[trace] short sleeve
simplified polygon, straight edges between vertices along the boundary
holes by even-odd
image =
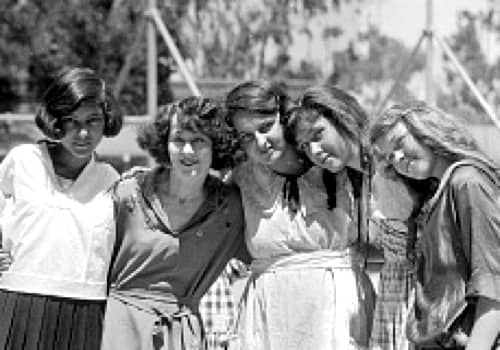
[[[467,296],[472,297],[482,296],[495,300],[500,300],[500,209],[499,202],[500,194],[498,188],[484,175],[475,169],[462,174],[462,179],[452,185],[453,201],[455,205],[455,214],[464,253],[469,266],[468,270],[470,274],[467,289]]]

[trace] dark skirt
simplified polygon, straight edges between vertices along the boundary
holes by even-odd
[[[83,300],[14,292],[0,290],[0,350],[99,350],[101,341],[105,301]]]

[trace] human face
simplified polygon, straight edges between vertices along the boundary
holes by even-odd
[[[313,163],[330,171],[335,173],[343,169],[348,162],[352,153],[350,145],[342,135],[337,130],[330,121],[326,119],[323,115],[319,115],[314,122],[306,126],[304,122],[299,124],[296,136],[299,148],[308,156]]]
[[[183,129],[179,126],[177,116],[174,116],[171,122],[171,126],[169,134],[168,147],[169,156],[173,173],[184,178],[203,178],[207,176],[212,160],[212,143],[209,137],[200,132]]]
[[[410,178],[423,180],[432,177],[436,163],[436,158],[430,148],[421,143],[413,136],[402,122],[398,122],[384,135],[379,138],[375,143],[375,154],[379,167],[390,165],[395,169],[395,171]]]
[[[61,118],[61,123],[64,134],[60,141],[63,147],[74,157],[78,159],[88,159],[91,155],[102,139],[104,128],[104,116],[101,107],[93,103],[84,103],[70,115]]]
[[[241,111],[234,116],[233,121],[234,126],[238,132],[245,151],[249,158],[258,163],[268,165],[272,165],[282,157],[289,146],[284,137],[284,131],[282,126],[279,121],[279,114],[260,114],[251,112]]]

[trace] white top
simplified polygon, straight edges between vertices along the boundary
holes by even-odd
[[[352,194],[351,185],[345,172],[340,172],[337,176],[337,207],[332,210],[328,210],[326,190],[323,183],[321,168],[314,166],[297,179],[300,198],[300,209],[294,214],[289,211],[282,194],[285,178],[274,173],[264,166],[249,161],[240,165],[234,172],[234,179],[240,187],[244,207],[246,227],[246,242],[255,264],[260,260],[267,262],[290,255],[324,250],[348,253],[347,249],[353,246],[357,242],[356,223],[353,214],[355,210]]]
[[[0,165],[0,197],[12,197],[12,206],[10,214],[2,218],[3,229],[2,242],[4,248],[10,251],[13,257],[13,263],[0,279],[0,288],[7,290],[80,299],[106,299],[107,275],[115,237],[114,213],[112,197],[106,191],[119,177],[118,173],[108,164],[97,161],[92,157],[79,176],[69,187],[63,187],[55,172],[45,143],[20,145],[12,149]]]

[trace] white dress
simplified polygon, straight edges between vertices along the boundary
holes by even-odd
[[[242,349],[263,350],[296,349],[306,350],[337,349],[360,349],[367,346],[370,320],[366,313],[367,297],[362,287],[360,265],[353,248],[357,241],[357,226],[350,214],[354,212],[350,183],[344,171],[337,178],[337,208],[329,210],[327,206],[327,196],[321,177],[322,169],[314,167],[297,179],[300,202],[299,208],[295,213],[290,210],[282,194],[286,179],[261,166],[247,162],[235,171],[235,179],[241,189],[245,214],[246,230],[246,242],[253,259],[251,276],[241,301],[238,326]]]

